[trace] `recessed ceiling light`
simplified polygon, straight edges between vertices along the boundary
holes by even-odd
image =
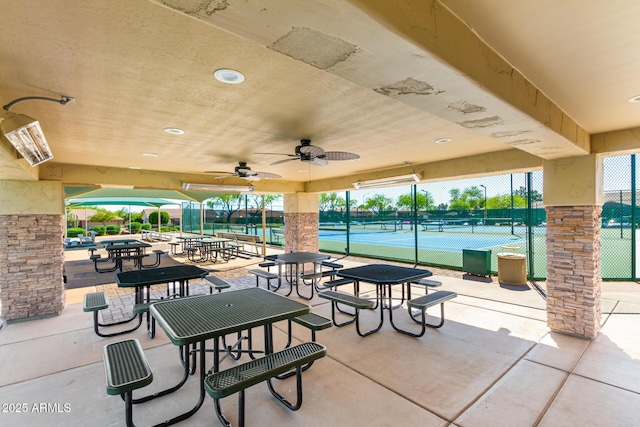
[[[174,128],[169,127],[165,128],[164,127],[163,131],[169,134],[176,135],[181,135],[185,133],[184,130],[178,128]]]
[[[450,142],[452,140],[449,138],[440,138],[433,141],[437,144],[442,144]]]
[[[245,78],[243,74],[235,70],[227,69],[219,69],[214,72],[214,77],[219,81],[224,83],[233,84],[238,84],[243,82]]]
[[[129,168],[129,169],[138,170],[142,169],[140,168],[142,167],[132,166],[130,167]]]
[[[635,96],[629,99],[628,102],[635,103],[636,103],[640,102],[640,95],[636,96]]]
[[[157,154],[153,153],[144,153],[142,154],[145,158],[146,157],[154,158],[158,156]]]

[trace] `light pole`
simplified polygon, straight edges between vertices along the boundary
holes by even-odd
[[[428,202],[428,198],[429,192],[426,190],[420,190],[421,193],[422,191],[425,195],[425,212],[428,211],[429,204]]]
[[[486,226],[487,212],[487,207],[486,202],[487,204],[487,189],[485,185],[480,184],[481,188],[482,186],[484,190],[484,214],[485,224]]]

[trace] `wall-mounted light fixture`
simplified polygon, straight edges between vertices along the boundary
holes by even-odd
[[[361,189],[379,187],[395,185],[406,184],[414,184],[419,183],[421,179],[421,175],[417,173],[412,173],[412,174],[381,179],[362,181],[353,183],[353,186],[357,189]]]
[[[188,183],[183,183],[183,190],[209,191],[216,192],[242,193],[247,192],[253,192],[255,187],[251,186],[245,186],[223,185],[208,184]]]
[[[64,105],[75,102],[74,98],[66,96],[61,96],[61,99],[48,98],[44,97],[25,97],[17,99],[2,107],[7,111],[6,117],[0,124],[1,132],[32,167],[54,158],[39,123],[37,120],[25,115],[12,113],[10,110],[14,105],[20,102],[30,100],[43,100],[56,102]]]

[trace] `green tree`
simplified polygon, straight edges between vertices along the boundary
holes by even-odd
[[[473,186],[461,191],[458,189],[452,189],[449,191],[451,199],[450,198],[449,209],[454,210],[470,210],[482,208],[484,207],[484,193],[478,186]]]
[[[281,194],[266,194],[262,195],[252,195],[248,197],[251,201],[251,205],[257,209],[261,209],[262,205],[262,198],[264,197],[265,206],[269,206],[273,205],[273,203],[278,201],[283,198]]]
[[[283,198],[281,194],[265,194],[263,195],[252,195],[248,196],[249,206],[253,207],[257,210],[250,214],[252,223],[256,224],[261,222],[262,218],[262,198],[264,197],[265,208],[269,206],[272,208],[273,203]]]
[[[435,203],[432,195],[427,191],[422,190],[416,194],[416,205],[418,210],[429,210],[433,209]],[[413,209],[413,194],[409,193],[398,196],[396,203],[396,207],[399,209],[405,209],[409,210]]]
[[[389,197],[382,194],[375,194],[370,198],[366,199],[364,207],[369,210],[375,213],[379,213],[382,211],[388,211],[393,209],[393,200]]]
[[[505,194],[503,195],[499,195],[494,197],[488,198],[487,203],[487,209],[511,209],[511,198],[509,194]],[[522,208],[526,207],[526,201],[523,197],[514,195],[513,200],[513,204],[514,208]]]
[[[463,191],[461,195],[462,199],[468,203],[470,209],[475,209],[484,208],[484,194],[483,190],[476,186],[471,187],[467,188]]]
[[[165,225],[169,223],[170,219],[170,215],[166,212],[164,211],[160,211],[160,221],[161,225]],[[154,211],[149,214],[149,223],[153,225],[157,225],[158,221],[158,211]]]
[[[323,212],[336,210],[342,208],[346,208],[346,200],[334,192],[329,193],[321,193],[319,196],[319,210]]]
[[[216,196],[206,201],[206,206],[211,209],[217,209],[222,213],[226,215],[226,222],[230,224],[232,215],[243,207],[244,197],[245,196],[237,194],[235,195],[226,195]]]
[[[109,211],[103,208],[98,208],[96,214],[95,214],[90,217],[89,216],[89,221],[94,222],[99,222],[106,226],[106,223],[112,221],[117,218],[117,217],[116,213],[112,212]]]
[[[144,222],[142,218],[142,213],[140,212],[136,212],[138,213],[132,213],[131,218],[131,222],[136,222],[141,224]]]
[[[518,189],[513,191],[514,196],[518,196],[524,198],[522,199],[527,200],[527,192],[525,188],[526,187],[521,187]],[[541,201],[544,199],[543,198],[542,194],[535,190],[532,190],[531,195],[532,193],[532,200],[535,201]]]

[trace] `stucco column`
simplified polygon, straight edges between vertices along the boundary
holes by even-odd
[[[62,184],[58,182],[42,181],[19,181],[1,180],[0,188],[0,318],[7,321],[32,318],[37,318],[59,314],[65,305],[65,289],[63,281],[63,269],[64,201]]]
[[[285,252],[318,252],[319,246],[318,240],[319,218],[319,199],[317,194],[313,193],[297,193],[293,194],[284,194],[284,201],[285,239]]]
[[[547,215],[546,245],[547,249],[547,314],[549,327],[554,331],[590,339],[595,338],[600,328],[601,314],[600,298],[601,290],[600,253],[601,248],[600,235],[603,194],[603,167],[601,158],[593,155],[549,161],[544,161],[544,203]]]

